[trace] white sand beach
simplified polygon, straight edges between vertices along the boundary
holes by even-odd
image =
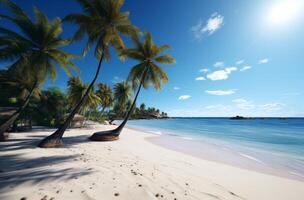
[[[171,150],[154,144],[146,139],[159,136],[125,128],[122,133],[120,140],[112,142],[93,142],[86,140],[96,129],[92,130],[86,129],[69,129],[65,135],[65,144],[62,148],[48,149],[42,149],[35,146],[40,139],[50,134],[53,130],[44,130],[21,133],[13,133],[9,142],[0,143],[0,200],[17,200],[21,199],[32,200],[41,199],[45,200],[90,199],[121,199],[132,200],[155,199],[187,199],[212,200],[217,199],[234,200],[238,199],[255,200],[304,200],[304,182],[261,173],[202,159]],[[113,126],[102,126],[97,130],[113,128]]]

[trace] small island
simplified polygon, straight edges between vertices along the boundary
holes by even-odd
[[[252,117],[247,117],[236,115],[238,116],[232,117],[229,119],[236,120],[243,120],[256,119]]]

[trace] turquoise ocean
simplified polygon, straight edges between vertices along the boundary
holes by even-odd
[[[271,173],[284,176],[289,175],[298,179],[304,180],[304,118],[260,118],[244,120],[234,120],[227,118],[169,118],[171,119],[153,120],[130,120],[126,126],[161,136],[153,141],[160,145],[166,146],[175,150],[199,156],[208,157],[212,160],[225,162],[238,165],[248,168],[254,168],[263,171],[263,170]]]

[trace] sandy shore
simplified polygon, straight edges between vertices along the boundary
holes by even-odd
[[[35,146],[42,137],[50,134],[53,130],[41,130],[25,133],[13,133],[10,142],[0,143],[0,200],[18,200],[24,197],[28,200],[85,199],[125,199],[129,200],[158,199],[176,199],[180,200],[187,199],[211,200],[218,199],[283,200],[304,200],[304,182],[242,169],[228,165],[205,160],[168,149],[151,143],[147,139],[157,136],[125,128],[119,141],[111,142],[91,142],[86,139],[94,130],[78,129],[66,131],[65,144],[62,148],[54,149],[40,149]],[[113,128],[113,126],[105,126],[98,129],[106,129]]]

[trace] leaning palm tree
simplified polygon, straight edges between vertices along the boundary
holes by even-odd
[[[4,27],[0,27],[0,61],[11,62],[9,70],[13,72],[19,73],[31,80],[32,80],[32,85],[28,96],[25,100],[23,106],[21,106],[17,113],[15,113],[5,122],[0,126],[0,136],[7,130],[17,118],[21,111],[25,108],[32,93],[40,85],[48,78],[55,79],[57,73],[56,66],[60,66],[69,75],[71,69],[76,69],[76,66],[70,61],[77,56],[75,56],[64,51],[59,48],[70,44],[71,40],[61,38],[60,36],[62,32],[62,24],[60,18],[56,18],[50,22],[45,14],[38,9],[34,7],[35,20],[33,20],[18,6],[9,0],[0,0],[0,3],[2,3],[8,7],[12,14],[11,16],[5,15],[0,15],[2,19],[6,19],[11,22],[18,28],[20,33],[10,30]]]
[[[102,114],[105,110],[105,109],[110,107],[111,105],[112,107],[113,99],[113,93],[111,87],[106,84],[101,83],[99,84],[98,85],[98,90],[96,91],[96,95],[100,98],[101,102],[101,108],[102,106],[101,112]]]
[[[169,45],[164,45],[158,46],[153,42],[152,37],[150,33],[144,33],[144,42],[141,42],[139,37],[136,35],[132,37],[135,47],[122,50],[121,53],[122,55],[139,61],[139,64],[135,65],[131,70],[128,79],[132,82],[133,88],[137,90],[135,97],[132,104],[123,121],[116,129],[110,131],[98,132],[93,134],[89,139],[96,141],[102,141],[117,140],[119,137],[121,131],[127,122],[132,112],[136,102],[137,98],[142,87],[146,89],[150,86],[153,85],[156,90],[160,90],[162,84],[167,82],[168,78],[166,74],[163,70],[158,64],[171,64],[175,63],[174,58],[169,55],[160,55],[164,50],[169,48]]]
[[[79,101],[63,124],[51,135],[45,138],[40,142],[39,146],[48,148],[57,147],[63,144],[62,138],[64,133],[74,116],[80,109],[97,79],[100,71],[104,57],[107,61],[110,56],[110,52],[109,48],[112,47],[117,50],[122,50],[125,46],[123,41],[121,35],[129,36],[138,32],[138,28],[133,25],[132,24],[129,19],[129,12],[125,12],[121,13],[121,8],[125,0],[77,0],[83,10],[83,13],[79,13],[71,14],[65,17],[65,21],[75,23],[79,27],[74,36],[75,41],[85,36],[88,38],[86,45],[83,52],[84,56],[95,43],[95,48],[94,55],[99,61],[95,75],[92,81],[88,87],[85,94]]]
[[[40,90],[39,83],[33,80],[31,76],[25,76],[24,74],[13,72],[9,70],[2,70],[0,73],[0,90],[9,92],[9,95],[5,95],[7,99],[8,98],[14,98],[18,100],[16,101],[21,101],[21,104],[18,109],[14,112],[12,114],[9,118],[4,121],[0,128],[0,141],[4,141],[9,138],[8,137],[8,133],[5,133],[8,129],[14,122],[19,116],[24,109],[25,109],[29,102],[32,96],[39,97],[40,93]],[[3,98],[5,98],[4,95]]]
[[[80,99],[84,96],[86,91],[88,87],[88,84],[83,83],[80,77],[71,77],[68,82],[68,86],[67,95],[68,102],[71,107],[75,107],[75,105],[77,105],[79,99]],[[94,93],[94,89],[92,90],[90,90],[90,91],[87,98],[86,98],[84,103],[82,107],[79,111],[79,113],[84,113],[90,108],[96,108],[101,102],[100,98]]]

